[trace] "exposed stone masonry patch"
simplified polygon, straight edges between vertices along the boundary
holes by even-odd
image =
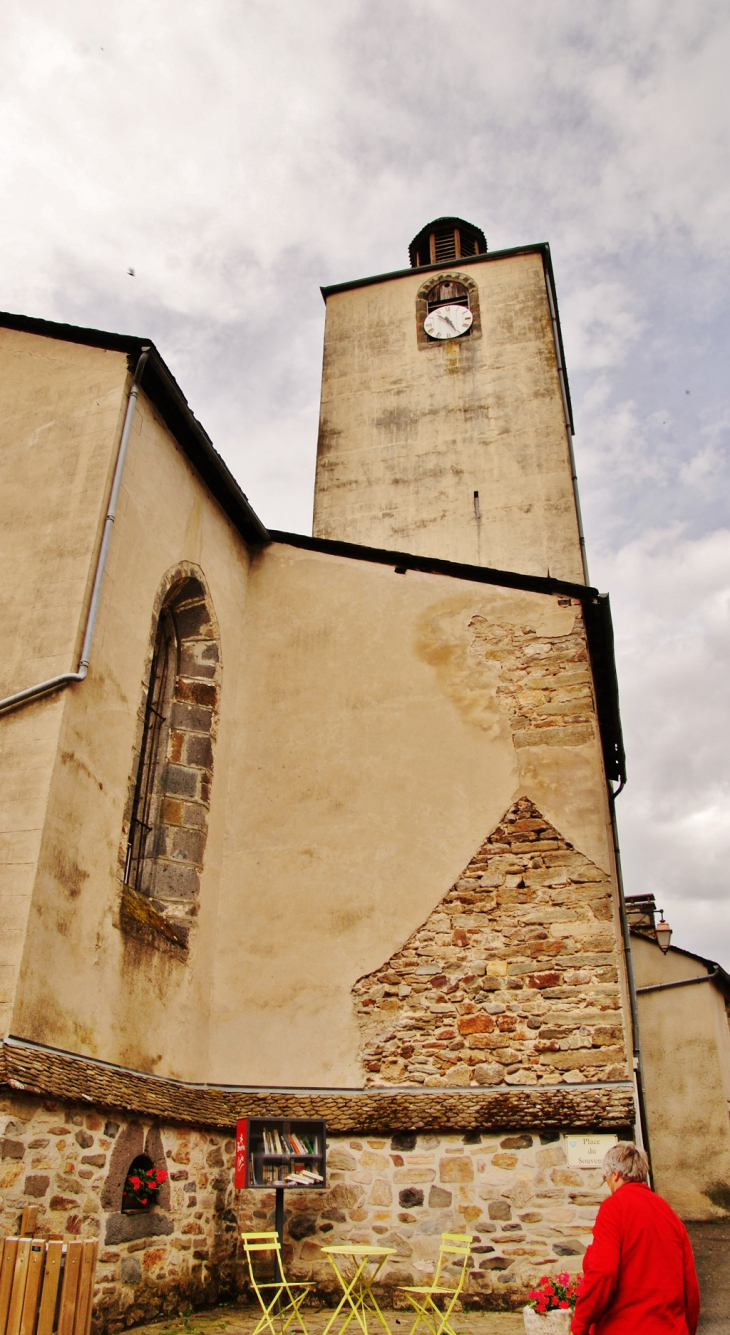
[[[353,997],[361,1032],[361,1057],[366,1084],[446,1086],[541,1085],[626,1080],[627,1071],[609,877],[558,833],[525,796],[516,801],[429,918],[382,967],[354,984]]]
[[[498,668],[497,698],[510,723],[515,747],[519,749],[540,745],[575,746],[590,742],[594,736],[595,709],[589,655],[578,600],[560,598],[560,606],[575,606],[577,614],[571,632],[552,636],[539,634],[529,624],[519,627],[490,620],[479,614],[473,616],[468,624],[473,635],[468,655],[472,664],[492,664]]]

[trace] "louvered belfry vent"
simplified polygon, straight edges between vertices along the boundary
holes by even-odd
[[[414,238],[409,247],[410,262],[412,267],[422,267],[432,264],[449,264],[462,258],[466,258],[487,252],[487,240],[482,230],[460,218],[452,217],[442,217],[430,223]]]

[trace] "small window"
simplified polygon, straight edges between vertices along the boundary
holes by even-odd
[[[469,308],[469,299],[466,287],[461,283],[450,280],[439,283],[428,292],[427,305],[429,313],[433,310],[444,305],[461,305]]]

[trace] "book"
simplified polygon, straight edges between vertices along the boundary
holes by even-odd
[[[305,1169],[288,1174],[284,1179],[285,1185],[293,1185],[312,1186],[324,1180],[321,1174],[316,1173]]]

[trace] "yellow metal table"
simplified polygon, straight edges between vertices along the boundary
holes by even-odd
[[[330,1335],[339,1316],[347,1306],[350,1310],[338,1330],[336,1335],[343,1335],[354,1316],[364,1335],[368,1333],[367,1316],[369,1312],[388,1335],[392,1335],[373,1292],[372,1287],[383,1265],[389,1257],[397,1254],[397,1249],[363,1244],[344,1244],[322,1248],[323,1253],[328,1256],[344,1294],[324,1327],[322,1335]],[[354,1273],[348,1277],[343,1271],[343,1262],[349,1259],[354,1263]],[[374,1269],[367,1268],[374,1263]]]

